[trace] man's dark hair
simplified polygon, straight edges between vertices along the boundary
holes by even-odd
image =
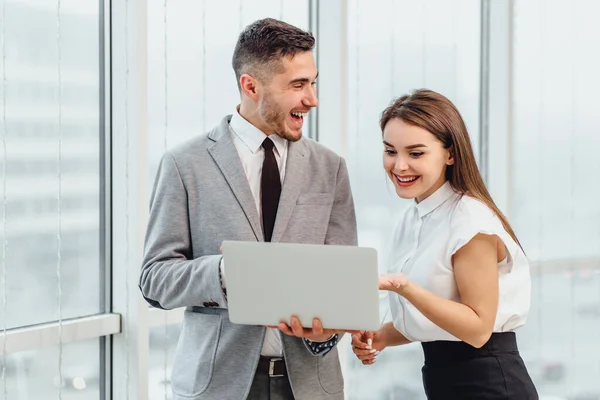
[[[271,18],[267,18],[256,21],[245,28],[240,34],[233,55],[232,64],[240,91],[240,77],[246,73],[264,82],[268,82],[273,74],[282,72],[282,58],[287,56],[293,58],[296,54],[310,51],[314,48],[315,40],[312,34],[287,23]]]

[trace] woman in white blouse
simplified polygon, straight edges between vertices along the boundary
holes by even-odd
[[[384,167],[399,197],[414,200],[395,230],[393,256],[388,275],[380,275],[379,288],[391,292],[389,298],[393,321],[382,326],[378,331],[355,334],[352,342],[354,353],[366,365],[373,365],[378,354],[387,347],[421,341],[426,362],[422,370],[424,386],[428,399],[519,399],[537,399],[538,395],[518,351],[514,331],[525,323],[530,304],[530,275],[528,262],[517,238],[507,220],[494,203],[478,170],[465,124],[457,109],[447,98],[433,91],[418,90],[395,101],[383,112],[380,123],[383,133]]]

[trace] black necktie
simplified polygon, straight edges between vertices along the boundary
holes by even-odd
[[[281,190],[281,180],[276,158],[273,151],[274,144],[271,139],[266,138],[262,144],[265,154],[262,171],[261,182],[261,193],[262,213],[263,229],[265,241],[270,243],[272,236],[273,230],[277,213]]]

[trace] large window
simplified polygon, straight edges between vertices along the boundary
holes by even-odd
[[[0,269],[0,329],[4,330],[2,352],[4,364],[0,393],[2,399],[33,399],[58,397],[59,391],[65,399],[99,399],[102,385],[100,339],[63,344],[40,333],[39,342],[49,339],[50,346],[39,346],[25,334],[14,333],[56,325],[56,332],[64,332],[61,340],[68,341],[69,328],[63,328],[67,321],[107,311],[105,307],[104,276],[107,267],[104,261],[102,240],[105,227],[103,219],[103,176],[101,172],[103,133],[101,129],[102,110],[101,85],[101,4],[97,1],[6,1],[1,1],[0,128],[1,137],[0,232],[0,254],[2,258]],[[19,347],[29,350],[11,352]]]
[[[504,186],[496,186],[496,194],[507,199],[506,209],[532,265],[533,283],[532,311],[527,325],[519,333],[521,350],[541,394],[559,396],[563,398],[600,398],[600,386],[596,377],[600,376],[600,347],[595,339],[600,331],[600,208],[600,159],[594,149],[600,146],[600,118],[596,94],[600,89],[600,53],[591,49],[600,48],[600,28],[592,20],[600,11],[600,3],[580,0],[570,2],[556,1],[515,1],[512,11],[512,64],[507,66],[513,78],[511,84],[512,90],[507,97],[511,112],[511,128],[505,138],[509,147],[504,162],[491,164],[490,171],[499,170],[508,177]],[[502,147],[490,146],[491,156],[497,156],[494,152]]]
[[[102,312],[100,249],[100,95],[99,3],[94,0],[84,7],[65,1],[59,11],[49,3],[8,2],[4,5],[4,83],[1,87],[3,98],[3,146],[6,156],[2,164],[5,168],[4,190],[5,228],[0,233],[5,241],[6,293],[7,312],[6,323],[9,328]],[[81,136],[63,132],[65,127],[69,130],[83,132]],[[94,131],[96,135],[85,135],[89,131]]]
[[[495,200],[509,218],[531,262],[533,289],[531,316],[526,326],[518,332],[519,347],[542,398],[567,400],[600,399],[600,346],[597,342],[600,322],[600,158],[594,152],[600,143],[600,115],[596,95],[600,90],[600,29],[594,18],[600,14],[600,3],[593,0],[508,0],[334,0],[318,1],[196,0],[160,1],[0,0],[0,400],[53,398],[82,399],[171,399],[170,377],[183,311],[150,309],[137,288],[150,192],[162,153],[210,129],[238,105],[239,95],[231,65],[233,48],[241,29],[258,18],[275,17],[312,31],[317,39],[319,109],[311,114],[305,133],[347,158],[357,213],[360,245],[377,248],[383,270],[391,225],[408,203],[397,198],[383,171],[379,113],[395,98],[415,88],[434,88],[454,101],[466,121],[478,160]],[[348,400],[424,399],[421,378],[422,351],[418,344],[385,350],[374,366],[364,367],[352,356],[347,337],[339,344]],[[390,320],[386,297],[381,298],[380,319]]]
[[[382,111],[392,100],[413,89],[428,88],[441,92],[457,104],[466,122],[475,146],[478,151],[480,115],[480,1],[357,1],[321,4],[321,14],[342,15],[336,27],[320,24],[319,36],[320,102],[318,139],[347,158],[357,213],[359,245],[378,249],[381,269],[385,269],[389,234],[398,215],[409,203],[398,198],[382,167],[383,150],[379,120]],[[365,367],[352,354],[347,337],[341,348],[348,399],[424,399],[421,378],[422,355],[420,346],[415,344],[386,350],[373,366]],[[381,297],[380,316],[382,322],[390,319],[387,297]],[[333,60],[327,59],[331,53]]]
[[[322,70],[318,139],[347,156],[357,208],[360,244],[384,250],[393,216],[405,206],[386,185],[381,165],[380,130],[377,123],[381,111],[391,99],[415,88],[426,87],[439,91],[454,101],[465,118],[475,150],[495,200],[509,217],[531,261],[533,288],[532,308],[528,324],[518,332],[520,349],[541,395],[561,399],[600,398],[600,387],[593,377],[598,375],[598,347],[593,341],[600,326],[600,261],[598,255],[600,239],[600,215],[597,207],[600,185],[593,179],[600,171],[600,159],[587,149],[594,149],[600,127],[595,94],[600,82],[594,72],[600,65],[600,56],[589,49],[599,47],[600,30],[589,20],[599,12],[597,3],[589,1],[516,2],[428,1],[417,2],[353,1],[324,6],[344,13],[337,26],[320,29],[321,61],[330,54],[336,64],[326,71],[341,71],[342,79],[330,84]],[[348,350],[346,357],[347,397],[353,399],[424,399],[420,373],[422,358],[420,346],[411,345],[384,352],[372,367],[362,367]],[[386,300],[382,300],[381,317],[388,316]]]

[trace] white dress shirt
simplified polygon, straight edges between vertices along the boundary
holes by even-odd
[[[528,261],[520,247],[505,230],[500,220],[491,209],[475,198],[455,193],[448,181],[443,186],[425,200],[408,208],[394,231],[389,268],[389,273],[405,273],[411,281],[444,298],[460,302],[460,298],[453,271],[452,256],[478,233],[497,235],[507,247],[507,257],[498,264],[499,288],[499,304],[493,332],[506,332],[515,330],[524,324],[530,308],[530,274]],[[434,324],[404,298],[391,292],[389,298],[394,325],[397,330],[410,340],[424,342],[440,340],[459,341],[459,339]]]
[[[259,221],[262,221],[261,184],[262,167],[265,155],[262,145],[263,142],[268,136],[246,120],[235,110],[230,121],[230,127],[232,134],[233,141],[238,153],[254,199],[259,217]],[[278,357],[282,355],[282,345],[279,329],[267,328],[262,350],[260,355],[267,356]],[[273,134],[268,137],[275,143],[274,152],[280,173],[282,185],[284,180],[288,146],[288,141],[278,135]],[[224,268],[223,262],[221,263],[222,273]],[[225,285],[225,279],[222,284]]]

